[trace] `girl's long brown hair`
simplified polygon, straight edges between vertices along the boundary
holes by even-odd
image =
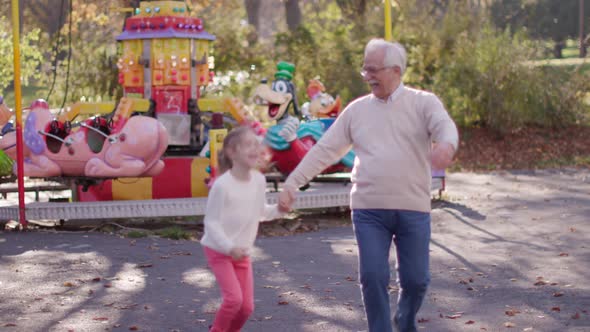
[[[233,164],[231,159],[228,154],[228,151],[235,151],[242,137],[245,133],[250,132],[254,133],[253,128],[246,126],[239,126],[228,133],[223,142],[223,147],[219,150],[217,154],[218,158],[218,165],[219,175],[223,174],[223,173],[232,168]]]

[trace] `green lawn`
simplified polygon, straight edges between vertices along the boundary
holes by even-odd
[[[22,106],[27,107],[35,100],[40,98],[44,99],[47,97],[45,91],[42,91],[42,87],[32,86],[23,86],[21,91],[22,97]],[[4,97],[6,105],[10,108],[15,108],[15,101],[14,90],[5,90],[2,95]]]
[[[564,59],[574,58],[578,58],[579,56],[578,40],[569,39],[566,43],[566,47],[562,51],[562,55]]]

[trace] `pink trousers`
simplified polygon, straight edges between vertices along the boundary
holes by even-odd
[[[253,276],[250,258],[246,257],[240,260],[233,260],[232,257],[218,252],[207,247],[203,247],[209,265],[217,280],[223,299],[221,306],[217,312],[212,326],[210,332],[239,332],[246,322],[252,313],[254,308],[253,291]]]

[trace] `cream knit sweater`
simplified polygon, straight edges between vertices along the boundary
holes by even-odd
[[[440,100],[434,94],[406,87],[402,83],[386,101],[369,94],[354,101],[348,105],[325,134],[309,152],[287,179],[285,183],[286,187],[299,188],[327,167],[337,161],[352,147],[356,155],[352,174],[351,209],[401,209],[426,212],[430,212],[431,164],[430,158],[432,142],[446,142],[452,144],[456,152],[458,145],[458,130]]]
[[[265,193],[266,189],[266,181],[264,175],[257,171],[252,170],[250,180],[246,181],[237,179],[228,171],[221,175],[214,183],[208,197],[204,221],[205,231],[201,244],[226,255],[234,248],[242,248],[249,252],[254,244],[258,229],[259,222],[279,218],[284,214],[279,211],[276,204],[270,205],[266,203]]]

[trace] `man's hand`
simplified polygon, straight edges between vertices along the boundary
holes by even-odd
[[[239,248],[237,247],[230,250],[229,255],[235,260],[240,260],[247,256],[247,250],[243,248]]]
[[[291,211],[293,203],[294,203],[295,199],[295,192],[294,188],[286,187],[280,192],[279,196],[279,200],[278,205],[279,211],[283,212],[284,213]]]
[[[440,143],[435,143],[433,146],[431,158],[432,168],[436,170],[443,170],[452,164],[452,160],[455,152],[453,146],[449,143],[442,142]]]

